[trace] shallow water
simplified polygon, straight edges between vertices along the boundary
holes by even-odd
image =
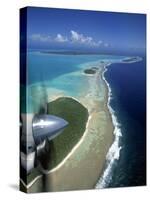
[[[87,84],[82,72],[86,68],[93,66],[97,66],[101,60],[109,62],[115,62],[124,57],[120,56],[116,56],[96,55],[64,55],[46,54],[38,52],[29,52],[27,56],[27,112],[38,112],[40,106],[47,103],[52,95],[58,95],[61,93],[68,96],[78,97],[82,92],[85,88]],[[24,110],[24,103],[22,103],[22,110]]]
[[[145,169],[146,163],[145,152],[146,136],[145,113],[145,79],[146,74],[145,67],[145,58],[143,61],[135,63],[119,63],[124,56],[86,55],[78,55],[74,56],[70,55],[66,55],[42,54],[38,52],[28,52],[28,67],[27,104],[28,108],[27,112],[37,112],[42,104],[45,104],[50,101],[52,96],[56,95],[65,95],[75,97],[79,97],[85,89],[87,85],[86,79],[83,74],[83,70],[92,66],[98,66],[100,61],[104,61],[108,63],[115,63],[107,67],[108,69],[105,75],[110,94],[110,102],[108,106],[113,117],[113,121],[116,128],[115,130],[116,138],[107,155],[106,169],[97,186],[97,188],[126,186],[139,185],[145,185],[146,174]]]

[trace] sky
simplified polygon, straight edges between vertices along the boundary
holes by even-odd
[[[145,51],[146,41],[146,15],[142,14],[117,13],[111,12],[89,11],[76,10],[60,9],[48,8],[28,7],[27,12],[27,29],[28,47],[31,49],[47,49],[52,50],[61,49],[78,50],[99,51],[103,53],[111,53],[130,52],[140,52]]]

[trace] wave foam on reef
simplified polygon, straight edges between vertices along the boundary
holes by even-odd
[[[110,102],[112,98],[112,92],[109,84],[105,78],[104,74],[106,73],[108,64],[104,70],[102,76],[103,80],[105,81],[108,88],[108,98],[107,105],[112,118],[112,122],[114,126],[114,131],[113,133],[115,137],[113,143],[109,149],[109,150],[106,156],[106,162],[104,171],[102,175],[98,181],[95,187],[96,189],[105,188],[108,186],[112,178],[112,170],[114,165],[117,160],[119,160],[120,154],[121,146],[119,146],[120,137],[122,136],[121,130],[120,126],[121,126],[117,120],[117,118],[115,114],[115,112],[110,105]]]

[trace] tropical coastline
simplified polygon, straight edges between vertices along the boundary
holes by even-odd
[[[27,186],[22,179],[21,181],[22,185],[29,192],[36,192],[43,191],[42,183],[44,180],[44,191],[55,191],[76,190],[81,189],[102,188],[107,187],[107,181],[111,173],[111,169],[115,160],[118,160],[121,148],[119,145],[119,140],[122,134],[121,133],[120,125],[117,120],[117,118],[113,109],[110,105],[112,94],[110,86],[105,77],[105,72],[106,74],[108,68],[112,63],[108,60],[104,62],[99,61],[92,65],[92,63],[83,68],[84,70],[79,72],[86,79],[88,86],[87,84],[86,90],[84,87],[83,93],[78,97],[66,96],[62,91],[57,96],[54,92],[54,95],[50,95],[50,102],[55,101],[60,98],[69,98],[73,99],[78,102],[86,108],[87,108],[89,115],[85,131],[79,141],[58,165],[52,169],[43,170],[43,175],[37,171],[33,177],[28,179]],[[64,183],[61,182],[66,179],[65,175],[66,173],[70,175],[74,173],[77,180],[73,181],[69,179]],[[86,167],[91,165],[88,163],[93,163],[91,169],[88,168],[86,171]],[[91,175],[90,180],[88,176],[89,171]],[[92,134],[96,140],[92,139],[91,136]],[[139,58],[133,62],[138,62],[140,58]],[[93,150],[92,152],[90,146],[92,146]],[[124,60],[118,62],[124,62]],[[95,172],[93,174],[93,168]]]
[[[121,148],[119,145],[119,141],[121,136],[122,136],[120,125],[113,109],[110,104],[111,99],[112,97],[112,93],[111,88],[105,77],[105,73],[107,72],[107,67],[112,64],[110,63],[108,63],[104,68],[104,70],[102,74],[102,78],[105,82],[107,86],[108,90],[108,97],[107,106],[111,115],[112,121],[114,128],[113,135],[114,133],[114,140],[108,151],[107,156],[106,154],[105,168],[103,172],[95,186],[96,189],[99,189],[107,187],[108,183],[109,179],[108,181],[111,171],[111,169],[114,163],[114,161],[119,159],[120,152]]]
[[[114,128],[112,121],[111,115],[109,111],[107,106],[108,98],[108,89],[106,83],[102,78],[102,75],[105,69],[105,65],[109,65],[107,63],[103,64],[99,64],[99,68],[96,73],[92,76],[86,76],[87,81],[88,85],[86,92],[85,90],[78,101],[87,108],[90,116],[86,127],[86,130],[83,136],[66,158],[55,168],[51,170],[46,172],[43,176],[40,175],[32,181],[27,186],[29,192],[43,191],[42,182],[44,177],[45,186],[44,190],[49,191],[62,191],[66,190],[89,189],[94,188],[98,178],[101,175],[105,165],[105,161],[107,153],[114,140],[113,132]],[[61,181],[65,179],[65,183]],[[69,174],[66,178],[66,173]],[[90,178],[88,177],[90,173]]]
[[[20,190],[29,193],[108,188],[136,186],[146,185],[146,66],[146,15],[137,14],[89,11],[78,10],[37,8],[30,7],[21,9],[20,16],[21,23],[22,25],[28,12],[27,27],[21,25],[20,38],[20,136]],[[99,20],[100,24],[94,23],[92,23]]]

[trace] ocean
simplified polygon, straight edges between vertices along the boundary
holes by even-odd
[[[96,55],[68,55],[54,54],[42,53],[38,51],[30,51],[27,55],[27,106],[24,106],[25,103],[22,103],[22,110],[26,109],[28,113],[32,112],[37,113],[41,105],[46,103],[51,100],[51,94],[56,96],[63,92],[64,95],[71,96],[77,98],[87,85],[85,78],[82,75],[83,69],[93,66],[97,66],[100,60],[115,62],[124,57],[122,56],[118,56]],[[26,102],[26,98],[25,100],[24,102]]]
[[[50,96],[47,94],[54,95],[62,94],[78,97],[86,85],[86,81],[80,72],[85,68],[92,66],[96,66],[102,60],[112,64],[108,66],[104,74],[104,78],[109,88],[109,101],[108,106],[112,114],[115,127],[115,140],[108,153],[107,160],[104,172],[97,184],[96,188],[122,187],[144,185],[146,184],[146,108],[146,61],[144,56],[142,61],[131,63],[120,63],[121,59],[125,56],[95,55],[64,55],[46,54],[38,52],[29,52],[27,57],[28,81],[27,87],[28,99],[27,101],[28,105],[27,112],[38,112],[40,105],[46,103],[49,98],[50,101]]]
[[[118,117],[118,120],[121,125],[122,138],[121,139],[120,144],[122,147],[120,154],[120,158],[114,171],[109,187],[126,186],[131,186],[146,185],[146,60],[143,56],[143,61],[127,64],[114,64],[110,67],[106,76],[108,80],[109,80],[114,92],[113,95],[114,98],[111,103]]]
[[[96,188],[105,188],[120,187],[137,186],[146,185],[146,60],[143,56],[141,61],[133,63],[115,63],[108,66],[107,70],[104,75],[107,82],[108,82],[111,92],[110,105],[113,111],[113,115],[116,116],[116,124],[119,135],[116,139],[118,143],[115,144],[112,150],[108,154],[108,158],[106,164],[106,168],[102,176],[96,186]]]

